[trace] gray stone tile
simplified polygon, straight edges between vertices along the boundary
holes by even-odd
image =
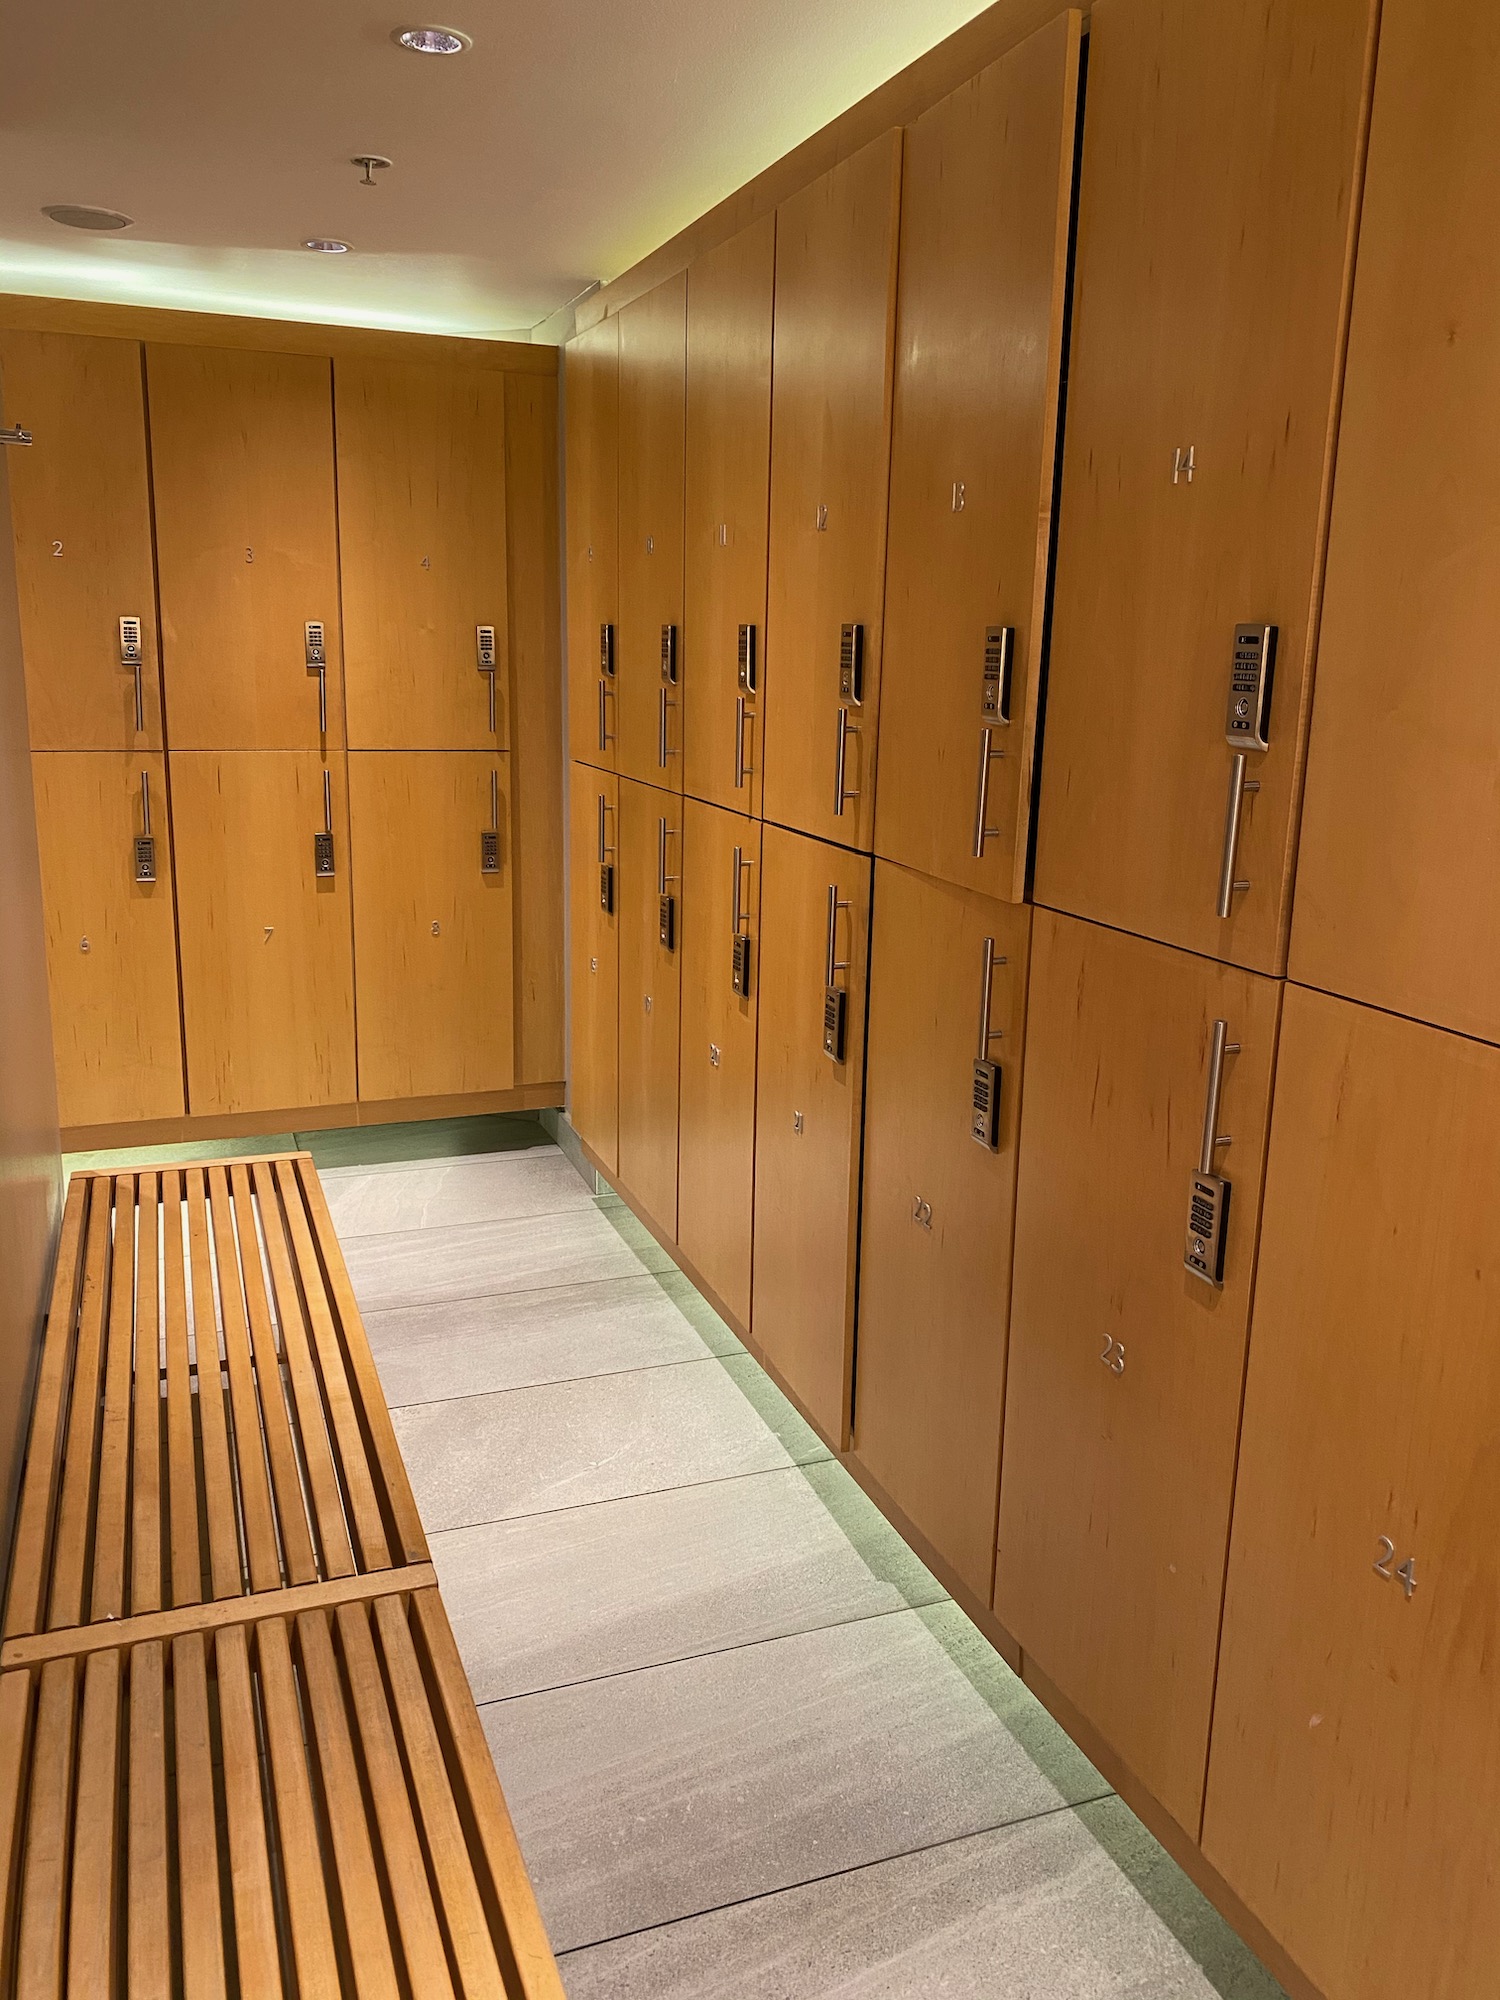
[[[905,1601],[898,1587],[872,1570],[837,1524],[801,1470],[794,1468],[627,1498],[605,1504],[436,1535],[432,1554],[472,1688],[479,1701],[537,1691],[900,1609]]]
[[[704,1341],[651,1274],[367,1313],[365,1323],[388,1402],[395,1407],[705,1358]]]
[[[572,1954],[561,1965],[570,2000],[932,2000],[998,2000],[1212,2000],[1215,1993],[1241,2000],[1268,1988],[1215,1984],[1131,1883],[1093,1832],[1102,1820],[1138,1827],[1118,1799],[1074,1812],[1062,1812],[916,1853]]]
[[[561,1951],[1057,1808],[1065,1801],[934,1639],[916,1612],[902,1612],[483,1707],[482,1717],[552,1940]]]
[[[454,1300],[640,1275],[643,1263],[597,1210],[593,1207],[575,1212],[447,1227],[437,1226],[350,1239],[343,1248],[361,1310],[370,1313],[407,1305]]]
[[[790,1456],[729,1381],[715,1358],[398,1409],[392,1418],[424,1523],[429,1533],[788,1466]]]
[[[791,1456],[799,1463],[809,1463],[818,1459],[831,1459],[833,1454],[749,1353],[742,1349],[737,1353],[721,1354],[721,1363],[726,1373],[765,1422],[782,1441]]]
[[[388,1164],[364,1169],[335,1170],[322,1177],[335,1228],[343,1242],[374,1234],[511,1219],[593,1208],[594,1196],[559,1150],[545,1145],[532,1150],[444,1162]]]

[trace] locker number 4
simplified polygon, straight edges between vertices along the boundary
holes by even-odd
[[[1379,1543],[1379,1554],[1373,1566],[1375,1573],[1384,1580],[1396,1580],[1402,1584],[1406,1598],[1410,1600],[1416,1588],[1414,1557],[1409,1557],[1399,1565],[1395,1564],[1396,1547],[1389,1537],[1381,1536]]]

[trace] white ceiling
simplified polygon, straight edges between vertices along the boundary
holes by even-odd
[[[436,14],[376,11],[356,0],[36,0],[30,9],[8,0],[0,59],[0,290],[301,319],[521,338],[597,280],[609,280],[983,8],[980,0],[636,0],[435,0]],[[468,32],[474,47],[460,58],[415,57],[392,44],[393,28],[436,21]],[[39,212],[60,201],[116,208],[136,218],[132,230],[104,237],[61,226]],[[366,151],[391,156],[393,167],[364,189],[348,157]],[[346,237],[355,254],[323,257],[296,247],[308,235]]]

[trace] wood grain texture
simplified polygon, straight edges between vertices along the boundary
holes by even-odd
[[[1266,972],[1282,971],[1378,5],[1372,0],[1238,0],[1206,10],[1191,0],[1102,0],[1093,8],[1057,578],[1035,879],[1039,902]],[[1232,753],[1224,734],[1234,628],[1240,621],[1273,622],[1279,633],[1268,751],[1249,757],[1259,793],[1247,799],[1231,917],[1215,914]],[[1174,455],[1193,447],[1195,475],[1173,482]]]
[[[0,368],[7,422],[22,423],[37,439],[30,449],[10,453],[11,504],[32,749],[56,750],[161,749],[162,731],[151,505],[141,349],[136,340],[12,331],[0,335]],[[120,666],[120,617],[141,620],[143,728],[137,730],[134,675]]]
[[[767,817],[811,834],[869,848],[873,833],[881,668],[902,134],[884,134],[780,208],[777,219],[769,566],[765,692],[762,698],[763,807]],[[841,815],[835,813],[841,629],[846,622],[863,626],[863,703],[850,707],[846,786],[854,797]]]
[[[617,685],[602,672],[601,626],[619,626],[619,321],[610,319],[570,341],[564,353],[568,696],[570,757],[608,769],[615,769],[618,726]]]
[[[659,876],[665,827],[666,892],[681,903],[683,806],[680,796],[619,779],[619,1059],[619,1178],[671,1238],[677,1233],[681,950],[661,942]]]
[[[767,214],[734,238],[705,252],[689,270],[687,304],[687,422],[684,647],[692,695],[685,708],[684,781],[688,794],[733,810],[759,814],[762,777],[758,694],[764,669],[769,521],[772,325],[775,279],[775,216]],[[756,653],[757,688],[742,691],[739,675],[739,631],[749,624]],[[737,758],[738,700],[746,697],[745,743]]]
[[[882,665],[876,850],[907,866],[1015,902],[1025,894],[1052,547],[1083,16],[1070,9],[916,121],[905,133],[887,581]],[[985,635],[993,625],[1015,632],[1007,724],[993,722],[983,857],[973,857],[983,730]]]
[[[686,279],[678,276],[639,300],[619,316],[619,625],[617,637],[616,768],[638,781],[682,790],[683,705],[688,698],[689,663],[681,650],[678,686],[665,688],[661,661],[663,626],[676,625],[680,649],[683,619],[686,350]],[[660,702],[664,694],[668,705],[665,761],[661,756]]]
[[[307,672],[305,623],[322,621],[327,652],[327,745],[343,742],[343,695],[339,600],[339,561],[330,367],[321,359],[151,344],[146,351],[164,674],[172,749],[317,749],[320,744],[318,677]]]
[[[1031,913],[877,861],[871,953],[859,1314],[853,1448],[875,1479],[984,1604],[992,1596],[1025,1028]],[[993,1151],[971,1134],[973,1065],[979,1046],[987,937],[998,960],[990,977],[990,1059],[1001,1065],[999,1142]]]
[[[1040,910],[1033,936],[994,1612],[1179,1825],[1196,1834],[1201,1812],[1281,985],[1277,981]],[[1232,1184],[1224,1287],[1217,1291],[1183,1267],[1190,1180],[1200,1157],[1212,1023],[1222,1017],[1239,1052],[1226,1057],[1218,1131],[1233,1140],[1217,1152],[1218,1169]],[[1123,1370],[1107,1365],[1106,1340],[1124,1345]]]
[[[328,1130],[502,1113],[519,1113],[560,1106],[565,1102],[566,1083],[560,1078],[551,1082],[515,1086],[511,1090],[392,1100],[350,1101],[313,1106],[287,1106],[263,1112],[191,1115],[180,1118],[68,1128],[64,1135],[69,1151],[89,1151],[200,1140],[253,1137],[268,1131]]]
[[[1205,1854],[1331,2000],[1391,2000],[1414,1992],[1483,1993],[1500,1954],[1500,1838],[1487,1803],[1500,1783],[1492,1523],[1500,1500],[1500,1359],[1493,1336],[1500,1288],[1491,1189],[1500,1170],[1500,1052],[1362,1007],[1288,987],[1278,1071],[1204,1836]],[[1415,1593],[1374,1573],[1385,1535],[1414,1566]]]
[[[575,1130],[613,1174],[618,1168],[620,962],[619,958],[620,892],[618,778],[576,763],[570,767],[570,989],[568,1077],[568,1113]],[[613,869],[610,907],[605,906],[601,886],[601,867]]]
[[[350,358],[334,362],[340,548],[349,743],[363,749],[504,749],[510,740],[510,681],[506,522],[505,380],[493,371]],[[498,648],[494,729],[490,726],[489,680],[477,670],[477,626],[494,626]]]
[[[170,821],[164,756],[120,751],[34,753],[33,786],[42,876],[60,1113],[69,1125],[177,1116],[185,1110]],[[156,843],[156,881],[148,884],[136,880],[134,839],[144,830],[141,779],[149,783],[152,833]]]

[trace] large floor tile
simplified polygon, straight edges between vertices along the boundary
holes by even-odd
[[[1279,1990],[1208,1908],[1207,1917],[1224,1935],[1215,1959],[1202,1966],[1133,1885],[1111,1854],[1117,1845],[1156,1846],[1116,1799],[943,1845],[572,1954],[561,1965],[570,2000],[933,2000],[1214,2000],[1268,2000]]]
[[[902,1612],[488,1706],[480,1711],[552,1939],[561,1951],[1057,1808],[1067,1796],[1026,1754],[1002,1718],[947,1656],[917,1612]],[[1106,1789],[1082,1759],[1060,1753],[1056,1764],[1087,1797]],[[1013,1701],[1035,1706],[1017,1681]]]
[[[573,1212],[446,1227],[438,1226],[349,1239],[343,1246],[361,1310],[371,1313],[396,1307],[635,1276],[648,1267],[593,1206]]]
[[[424,1524],[429,1533],[785,1467],[793,1460],[713,1358],[398,1409],[393,1421]]]
[[[435,1163],[389,1163],[373,1167],[332,1170],[323,1178],[334,1226],[342,1240],[438,1225],[451,1226],[593,1208],[594,1195],[557,1148],[543,1145],[532,1150]]]

